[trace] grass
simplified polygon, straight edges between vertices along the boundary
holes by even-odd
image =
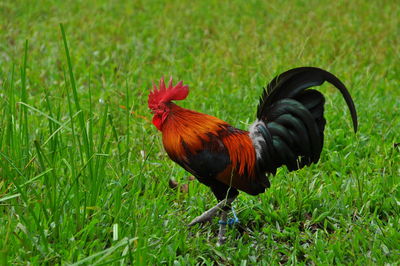
[[[91,1],[76,2],[43,0],[40,5],[31,1],[1,2],[0,7],[0,233],[0,264],[147,264],[253,264],[257,263],[364,264],[398,263],[400,259],[400,157],[399,138],[400,118],[399,16],[400,9],[396,1],[294,1],[290,4],[277,1],[204,1],[195,3],[182,1]],[[327,98],[326,111],[327,125],[324,149],[319,164],[291,173],[282,168],[272,180],[272,188],[258,197],[241,194],[235,204],[241,224],[228,230],[228,243],[216,248],[217,223],[188,229],[185,224],[216,202],[209,189],[195,181],[189,183],[189,193],[168,189],[170,177],[187,184],[188,174],[169,160],[163,150],[160,135],[151,123],[147,105],[148,87],[162,76],[172,75],[190,85],[191,93],[181,106],[214,115],[244,129],[252,122],[261,88],[275,75],[290,68],[305,65],[317,66],[335,73],[348,86],[356,104],[360,122],[359,133],[353,135],[349,114],[339,93],[327,84],[320,88]]]

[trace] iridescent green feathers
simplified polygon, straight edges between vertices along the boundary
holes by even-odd
[[[357,131],[357,116],[355,107],[352,99],[348,91],[341,81],[332,74],[322,69],[311,67],[303,67],[290,70],[276,77],[269,83],[261,96],[257,111],[257,116],[258,120],[251,126],[250,130],[259,160],[258,163],[260,171],[264,171],[275,174],[277,168],[285,164],[290,171],[299,169],[306,165],[317,162],[319,159],[323,146],[325,119],[323,115],[325,98],[321,93],[315,90],[308,88],[321,85],[326,81],[334,85],[342,94],[349,108],[353,122],[354,130]]]
[[[336,87],[342,94],[349,108],[353,123],[354,130],[356,133],[358,126],[357,115],[353,100],[344,84],[335,76],[331,73],[319,68],[311,67],[298,67],[285,72],[277,76],[269,83],[261,96],[257,111],[257,118],[261,118],[262,114],[275,102],[281,99],[288,98],[293,98],[300,94],[303,91],[314,86],[320,86],[326,81],[327,81]]]

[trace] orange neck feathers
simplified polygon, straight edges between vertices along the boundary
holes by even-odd
[[[172,103],[169,104],[170,110],[168,116],[165,120],[162,128],[163,138],[163,143],[168,153],[168,154],[175,155],[174,157],[186,157],[185,147],[181,144],[184,142],[189,151],[194,153],[202,148],[202,140],[209,141],[209,133],[217,135],[217,131],[229,125],[227,123],[215,117],[182,108]]]
[[[232,166],[241,176],[246,173],[250,176],[254,175],[256,156],[252,142],[247,132],[232,127],[224,121],[209,115],[200,113],[179,107],[173,103],[168,104],[169,110],[168,116],[164,121],[162,129],[164,146],[169,156],[173,159],[186,160],[188,153],[194,154],[203,149],[205,143],[210,142],[212,136],[218,136],[228,151]],[[217,152],[222,149],[215,143],[214,151]]]

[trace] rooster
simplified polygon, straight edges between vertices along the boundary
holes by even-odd
[[[166,152],[171,159],[196,177],[198,181],[209,187],[219,202],[217,205],[194,219],[189,225],[207,222],[221,210],[221,217],[218,243],[223,244],[225,236],[227,216],[226,212],[240,190],[254,196],[264,192],[270,185],[267,175],[275,175],[278,168],[285,165],[290,172],[318,162],[323,147],[324,129],[326,122],[324,115],[324,97],[320,92],[308,88],[321,85],[326,81],[332,84],[341,92],[349,108],[355,133],[358,125],[356,111],[352,98],[343,83],[335,76],[329,72],[315,67],[302,67],[289,70],[275,77],[263,91],[259,101],[255,122],[251,124],[248,131],[242,130],[234,127],[222,120],[212,116],[179,107],[173,101],[185,100],[189,92],[189,88],[182,81],[174,86],[171,78],[167,87],[162,78],[158,88],[154,85],[148,97],[148,106],[154,115],[152,121],[158,130],[162,132],[162,141]]]

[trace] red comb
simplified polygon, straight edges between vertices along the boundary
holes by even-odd
[[[153,82],[153,89],[150,93],[148,99],[148,105],[150,109],[155,109],[161,103],[167,103],[173,100],[182,100],[186,98],[189,92],[189,88],[187,85],[183,85],[183,82],[181,81],[173,87],[172,82],[172,77],[171,77],[168,84],[168,87],[165,86],[165,83],[164,78],[161,78],[158,90],[156,86]]]

